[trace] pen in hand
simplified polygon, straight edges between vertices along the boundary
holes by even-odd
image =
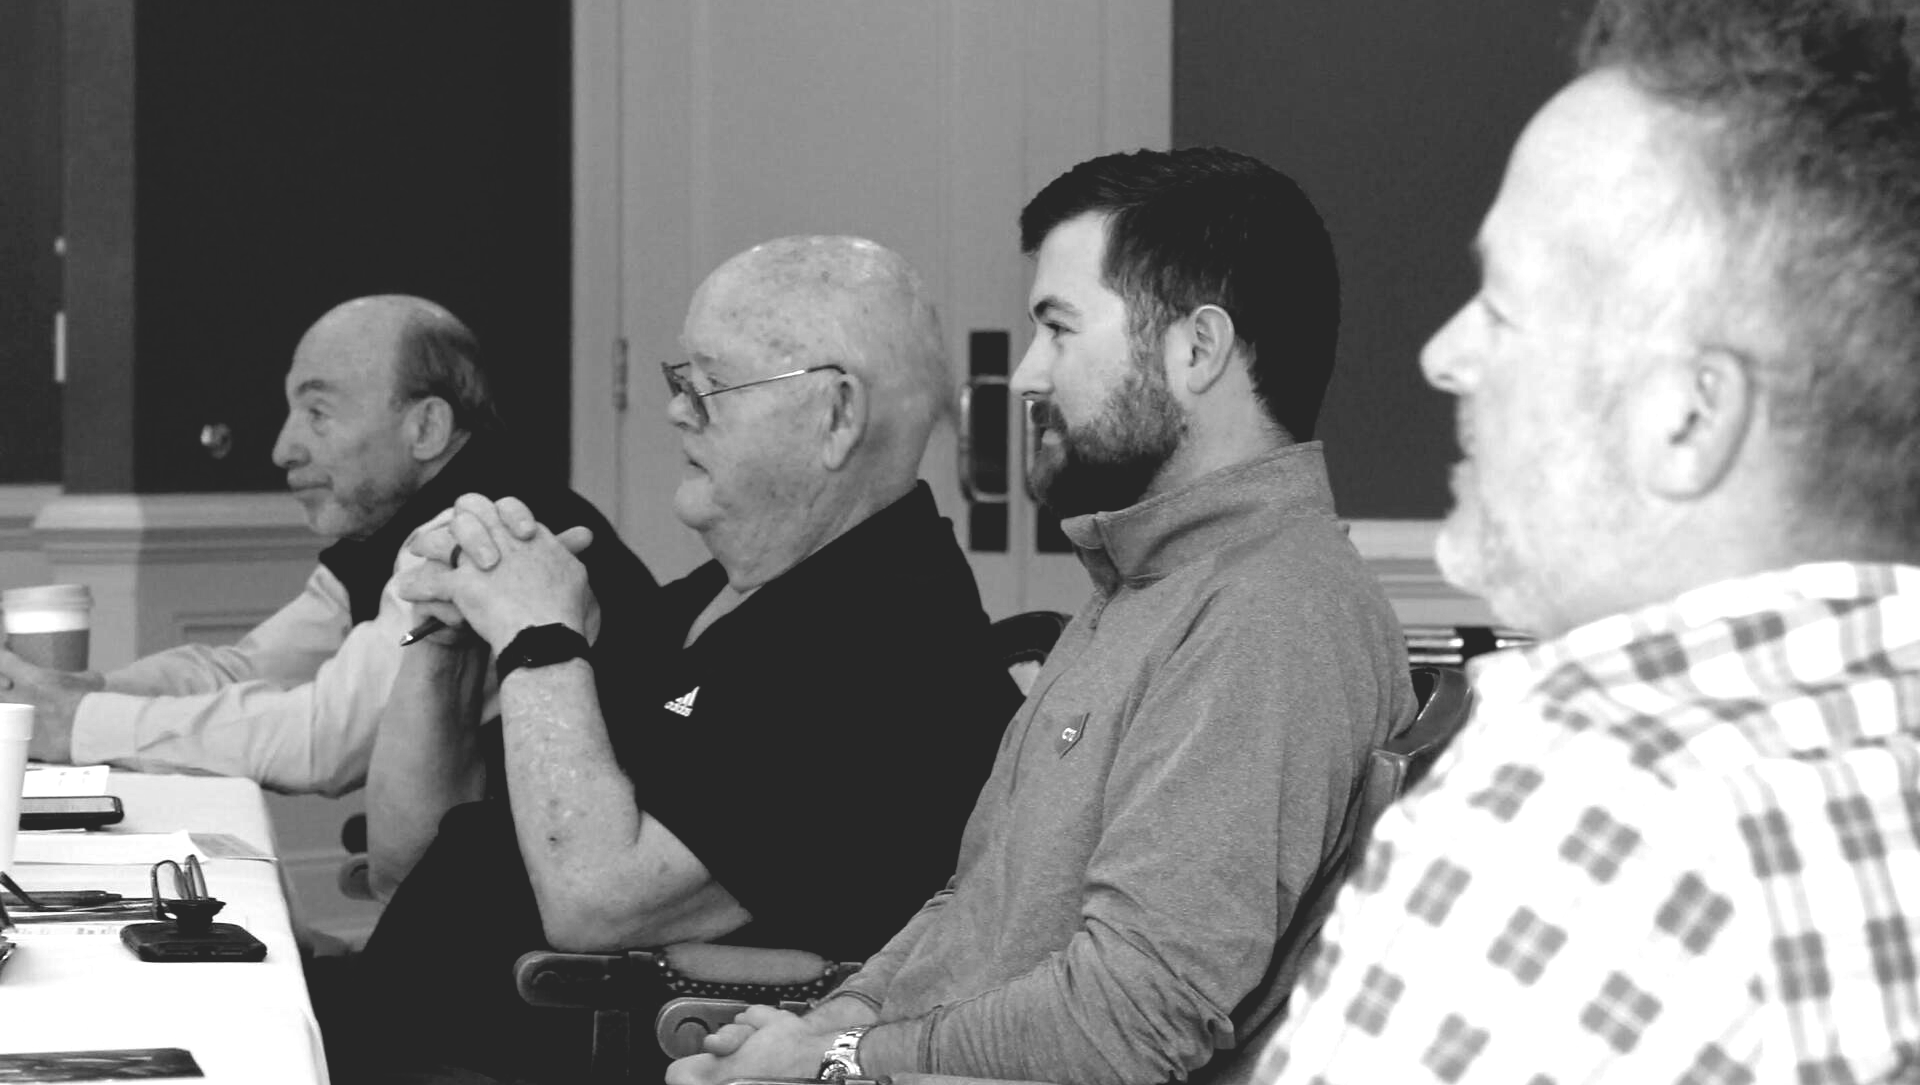
[[[410,630],[399,642],[399,646],[404,647],[409,646],[448,627],[440,618],[428,617]],[[448,565],[452,568],[458,568],[463,549],[456,543],[448,557]]]
[[[436,617],[428,617],[405,635],[398,644],[403,647],[411,645],[435,633],[447,628],[446,623]]]

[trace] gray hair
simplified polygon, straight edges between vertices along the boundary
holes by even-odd
[[[1769,346],[1755,364],[1770,418],[1787,436],[1797,466],[1796,493],[1804,511],[1906,550],[1920,540],[1920,103],[1916,103],[1914,52],[1905,41],[1912,0],[1598,0],[1578,53],[1583,71],[1622,70],[1643,92],[1701,122],[1693,147],[1709,207],[1723,220],[1732,290],[1722,296],[1723,306],[1749,322],[1762,317]]]
[[[397,346],[395,397],[397,405],[437,396],[452,409],[455,430],[478,434],[503,428],[475,336],[463,323],[439,306],[424,303],[411,307],[402,326]]]

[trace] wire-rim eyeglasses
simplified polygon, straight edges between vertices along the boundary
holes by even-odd
[[[736,391],[821,371],[832,371],[846,375],[847,369],[838,363],[824,363],[737,384],[724,386],[705,391],[698,390],[684,371],[692,367],[690,362],[669,363],[663,361],[660,365],[672,396],[686,396],[696,428],[705,428],[711,417],[704,401],[709,397],[728,392]]]

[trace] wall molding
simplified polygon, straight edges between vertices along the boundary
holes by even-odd
[[[1349,537],[1383,587],[1403,625],[1497,625],[1485,601],[1446,582],[1434,561],[1434,544],[1443,522],[1439,520],[1347,520]]]
[[[0,551],[41,551],[41,542],[34,530],[34,523],[41,510],[61,494],[60,486],[52,484],[16,484],[12,485],[0,485]]]
[[[309,530],[302,508],[285,493],[207,493],[203,494],[58,494],[45,503],[32,523],[32,532],[50,560],[61,565],[265,562],[312,559],[324,542]]]

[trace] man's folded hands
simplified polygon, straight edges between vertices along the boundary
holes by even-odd
[[[576,556],[594,541],[590,529],[575,526],[556,535],[538,522],[524,503],[509,496],[497,502],[471,492],[415,533],[407,548],[425,561],[399,574],[396,584],[400,597],[413,604],[417,615],[436,617],[453,630],[469,628],[497,652],[522,630],[535,625],[562,624],[593,637],[597,607],[588,586],[586,569]]]

